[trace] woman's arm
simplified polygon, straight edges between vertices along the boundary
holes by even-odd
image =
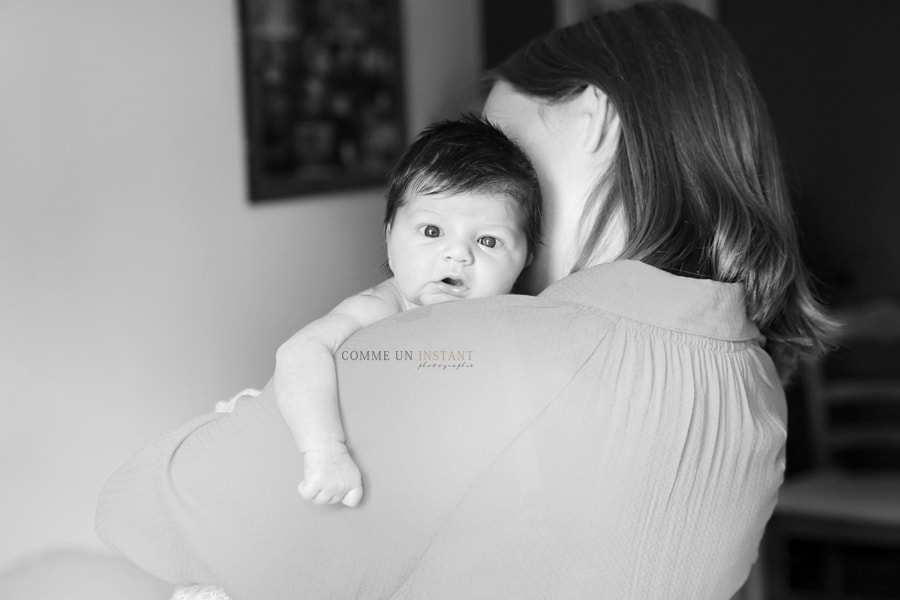
[[[336,364],[346,442],[366,476],[366,499],[354,509],[298,501],[294,487],[302,462],[269,387],[259,398],[240,400],[231,414],[203,417],[149,445],[111,477],[101,495],[96,524],[101,537],[140,566],[176,584],[219,584],[234,598],[372,598],[411,599],[592,597],[641,598],[729,598],[746,577],[765,523],[771,513],[783,469],[783,398],[771,362],[753,341],[725,342],[619,318],[595,307],[540,298],[507,296],[430,306],[396,315],[357,332],[339,351]],[[641,297],[625,285],[618,297],[630,305]],[[607,278],[596,285],[623,287],[623,282]]]
[[[300,456],[279,411],[270,384],[257,399],[241,399],[232,413],[204,416],[155,441],[112,475],[101,494],[96,521],[99,536],[144,569],[176,584],[204,583],[221,585],[235,598],[342,597],[382,597],[398,587],[411,572],[450,513],[506,446],[538,415],[542,404],[551,401],[570,375],[565,364],[581,364],[590,349],[559,334],[572,321],[567,312],[536,298],[502,297],[425,307],[381,321],[355,334],[338,353],[337,372],[348,447],[357,456],[366,479],[366,499],[354,510],[299,501],[294,487],[302,471]],[[510,510],[509,497],[485,505],[486,514]],[[545,355],[556,351],[555,364],[547,370]]]
[[[334,360],[334,353],[354,333],[364,327],[401,311],[392,281],[388,280],[371,289],[347,298],[325,316],[312,322],[296,333],[277,350],[273,385],[278,405],[299,450],[304,455],[304,478],[299,487],[300,496],[320,504],[342,502],[348,506],[357,506],[363,494],[359,469],[348,452],[340,416]]]

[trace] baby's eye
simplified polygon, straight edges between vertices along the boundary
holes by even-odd
[[[491,236],[483,236],[478,239],[478,243],[486,247],[490,248],[494,248],[498,245],[498,241],[495,237]]]
[[[435,238],[440,236],[440,230],[437,226],[431,225],[426,225],[423,229],[423,234],[427,237],[431,238]]]

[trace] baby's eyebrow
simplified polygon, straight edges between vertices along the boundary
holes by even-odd
[[[509,233],[517,233],[525,230],[524,228],[516,226],[511,226],[505,222],[503,223],[497,222],[499,223],[490,223],[485,225],[484,229],[489,231],[500,230],[504,230]]]
[[[410,208],[407,213],[414,216],[426,215],[435,216],[443,216],[443,213],[434,210],[429,208],[424,208],[419,207],[415,208]]]
[[[490,222],[480,224],[481,228],[487,230],[504,230],[509,233],[518,233],[524,231],[524,228],[515,224],[516,218],[511,216],[509,220]],[[425,207],[409,207],[407,215],[415,220],[418,219],[426,219],[430,217],[444,218],[452,215],[448,215],[446,211],[440,211]]]

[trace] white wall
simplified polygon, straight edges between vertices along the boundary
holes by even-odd
[[[0,566],[16,557],[55,546],[99,548],[92,526],[95,498],[105,477],[148,439],[188,419],[245,386],[262,386],[270,376],[276,345],[300,325],[328,309],[341,298],[380,279],[382,202],[378,189],[251,207],[245,197],[237,33],[234,0],[1,0],[0,11],[0,439]],[[409,129],[415,132],[432,119],[452,114],[464,89],[480,69],[479,0],[407,0],[405,14]]]

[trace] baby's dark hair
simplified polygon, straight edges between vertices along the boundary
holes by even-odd
[[[423,130],[402,156],[390,174],[386,195],[386,211],[384,223],[386,228],[392,224],[397,212],[412,195],[469,193],[473,192],[508,195],[523,216],[523,227],[530,252],[534,252],[540,239],[541,217],[541,200],[537,177],[531,162],[520,147],[495,126],[481,117],[473,114],[465,114],[458,119],[440,121]]]

